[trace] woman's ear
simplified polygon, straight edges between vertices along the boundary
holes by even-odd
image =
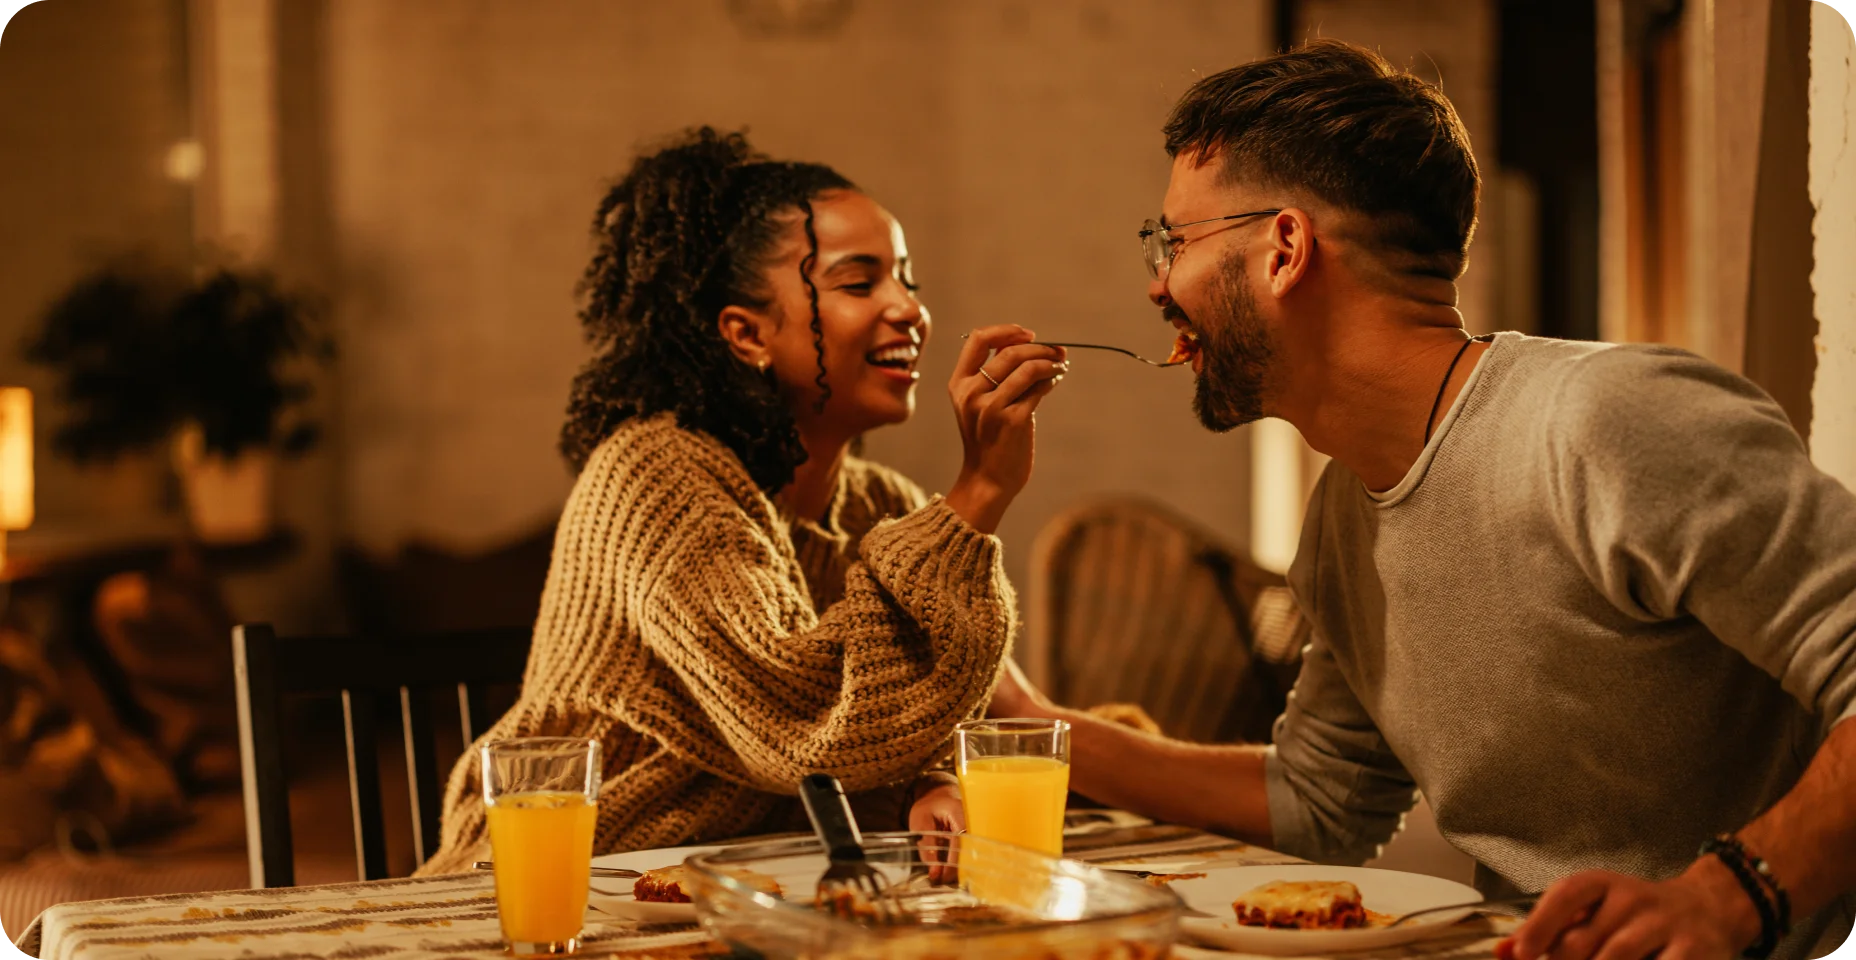
[[[731,305],[723,309],[718,316],[718,332],[736,358],[745,364],[760,370],[766,370],[772,363],[771,341],[777,325],[768,315],[740,306]]]

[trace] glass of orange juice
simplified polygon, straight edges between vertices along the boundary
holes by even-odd
[[[1055,857],[1062,857],[1062,832],[1068,789],[1071,727],[1063,720],[998,719],[966,722],[956,727],[958,775],[963,795],[968,833],[1021,846]]]
[[[498,913],[507,953],[512,956],[562,955],[576,951],[587,905],[597,793],[603,775],[598,741],[582,738],[523,738],[490,742],[481,747],[484,797],[492,850]]]

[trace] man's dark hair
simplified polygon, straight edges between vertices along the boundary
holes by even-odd
[[[662,149],[640,158],[600,202],[592,226],[597,248],[580,284],[582,325],[598,353],[575,378],[559,448],[578,471],[599,444],[627,419],[671,411],[681,426],[710,434],[734,451],[757,484],[770,493],[785,487],[806,455],[792,416],[772,375],[751,368],[732,355],[718,329],[719,311],[731,305],[765,309],[773,300],[765,273],[791,212],[798,211],[809,250],[798,265],[810,302],[822,405],[828,397],[817,289],[809,275],[818,254],[811,201],[821,193],[855,186],[828,166],[774,161],[753,150],[743,135],[704,127],[687,131]]]
[[[1366,240],[1383,251],[1403,251],[1413,256],[1404,271],[1455,279],[1463,271],[1476,218],[1479,175],[1464,126],[1451,103],[1436,86],[1393,67],[1377,53],[1346,42],[1322,38],[1294,50],[1235,67],[1200,80],[1182,98],[1163,127],[1168,156],[1192,155],[1197,163],[1222,159],[1225,179],[1273,189],[1304,189],[1326,203],[1368,215],[1376,229]]]

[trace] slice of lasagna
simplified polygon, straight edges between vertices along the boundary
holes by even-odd
[[[683,864],[669,867],[647,871],[634,883],[634,899],[641,902],[678,903],[692,903],[693,876]],[[773,878],[745,869],[731,869],[722,872],[745,883],[754,889],[777,897],[784,896],[781,887]]]
[[[689,892],[690,880],[688,869],[681,865],[647,871],[634,883],[634,898],[639,902],[690,903],[692,899]]]
[[[1238,922],[1246,926],[1314,930],[1354,929],[1367,926],[1367,914],[1361,903],[1359,891],[1351,882],[1305,882],[1275,881],[1252,890],[1232,902]]]

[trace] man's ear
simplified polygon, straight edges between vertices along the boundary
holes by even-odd
[[[1271,220],[1269,238],[1269,260],[1266,266],[1266,276],[1272,294],[1278,298],[1285,296],[1305,277],[1312,265],[1316,244],[1311,218],[1305,210],[1293,207],[1284,209]]]
[[[766,370],[772,363],[771,340],[778,326],[769,315],[740,306],[731,305],[723,309],[718,316],[718,332],[734,356],[743,363],[760,370]]]

